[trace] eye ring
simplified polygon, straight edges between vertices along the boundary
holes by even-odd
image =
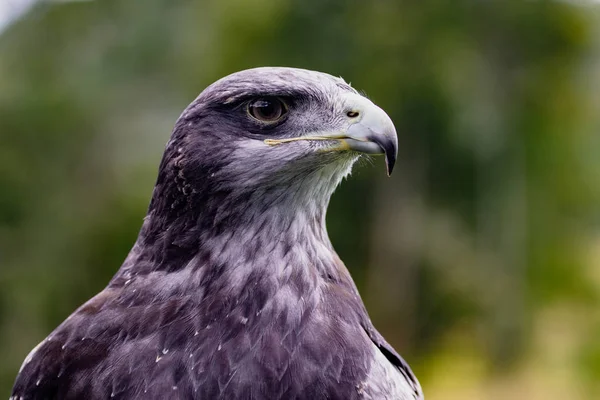
[[[284,117],[288,110],[287,106],[279,97],[260,97],[249,102],[247,106],[247,112],[252,118],[261,122],[271,124],[279,121]]]

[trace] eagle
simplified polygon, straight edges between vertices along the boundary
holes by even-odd
[[[354,163],[364,154],[384,154],[389,176],[397,156],[397,134],[389,115],[341,79],[324,73],[295,68],[263,67],[233,73],[208,86],[181,114],[166,145],[148,211],[134,246],[107,287],[76,310],[27,356],[15,381],[10,400],[67,399],[181,399],[284,400],[423,399],[421,387],[408,365],[373,326],[353,280],[332,246],[326,230],[325,216],[330,197],[341,180],[349,174]]]

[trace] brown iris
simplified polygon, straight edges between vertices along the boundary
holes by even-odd
[[[262,97],[264,98],[259,98],[250,102],[248,106],[248,113],[254,118],[262,122],[271,123],[278,121],[284,116],[287,111],[285,104],[278,98],[274,97]]]

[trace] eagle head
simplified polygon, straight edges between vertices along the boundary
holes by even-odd
[[[213,182],[213,186],[225,191],[266,190],[292,186],[305,191],[313,190],[327,192],[333,189],[361,154],[385,154],[388,175],[392,172],[397,152],[397,137],[393,123],[385,112],[342,80],[324,73],[292,68],[263,67],[238,72],[222,78],[207,88],[188,106],[179,119],[167,148],[163,167],[177,169],[189,186],[186,190],[198,190],[204,188],[206,181]]]

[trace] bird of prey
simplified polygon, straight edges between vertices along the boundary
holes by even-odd
[[[352,278],[333,248],[325,228],[325,214],[331,194],[362,154],[384,154],[389,175],[397,156],[397,136],[392,121],[384,111],[339,78],[322,73],[294,68],[264,67],[233,73],[208,86],[185,110],[178,119],[164,153],[149,208],[134,247],[106,288],[75,311],[26,357],[12,390],[12,400],[65,399],[182,399],[283,400],[422,399],[421,387],[407,364],[373,327]]]

